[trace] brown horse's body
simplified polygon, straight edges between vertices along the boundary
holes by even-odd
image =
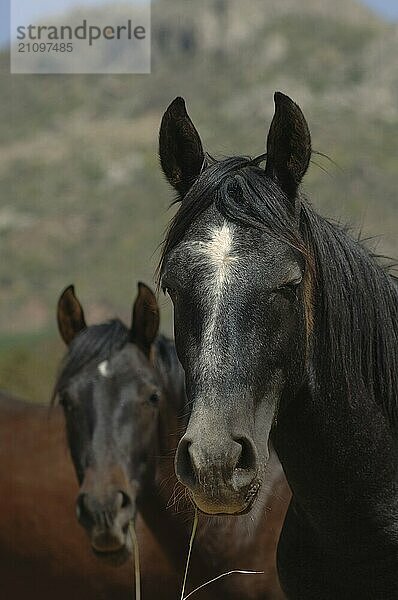
[[[75,497],[78,489],[65,438],[63,417],[60,409],[34,406],[0,393],[0,597],[5,600],[55,600],[132,600],[134,596],[133,564],[128,563],[119,568],[110,567],[92,555],[86,536],[75,519]],[[142,553],[143,600],[163,598],[173,600],[178,597],[178,581],[157,543],[140,518],[138,518],[137,528]]]
[[[20,600],[28,598],[71,600],[133,599],[133,565],[127,564],[118,568],[110,567],[92,555],[86,535],[75,519],[75,500],[78,487],[67,447],[61,410],[32,405],[0,393],[0,574],[2,598]],[[276,546],[289,498],[289,491],[280,468],[276,464],[273,470],[274,479],[262,523],[250,535],[250,518],[214,520],[200,525],[193,554],[188,587],[199,584],[227,570],[241,568],[265,571],[265,575],[257,576],[234,575],[210,586],[195,596],[196,600],[215,598],[263,598],[278,600],[282,598],[275,567]],[[176,516],[173,509],[165,510],[170,488],[166,485],[160,495],[158,490],[143,497],[146,526],[140,516],[136,522],[140,543],[143,589],[143,599],[176,600],[179,596],[179,587],[186,554],[186,544],[191,518],[184,512]],[[169,477],[173,480],[172,461],[165,459],[157,480]],[[149,531],[152,527],[157,538]],[[169,558],[176,568],[170,567]]]

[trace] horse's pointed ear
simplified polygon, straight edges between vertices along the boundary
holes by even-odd
[[[69,345],[76,335],[81,331],[86,328],[86,324],[82,307],[75,294],[74,286],[70,285],[64,290],[59,299],[57,310],[57,318],[59,331],[62,338],[67,345]]]
[[[138,294],[133,307],[131,334],[130,338],[133,343],[137,344],[148,358],[150,355],[152,345],[158,333],[160,320],[159,309],[156,297],[150,288],[140,281],[138,287]]]
[[[278,182],[282,189],[291,200],[295,199],[298,187],[309,166],[311,154],[311,138],[307,122],[299,106],[288,97],[280,92],[274,94],[275,112],[267,138],[267,149],[266,174]]]
[[[186,110],[184,98],[178,97],[169,105],[162,119],[159,137],[159,157],[164,174],[172,186],[178,191],[180,195],[184,196],[200,173],[203,165],[204,155],[201,139]]]

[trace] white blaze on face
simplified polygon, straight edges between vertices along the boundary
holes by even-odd
[[[237,257],[232,254],[233,248],[233,235],[234,231],[233,226],[224,222],[222,226],[211,228],[209,239],[203,242],[196,248],[196,252],[202,255],[201,260],[205,259],[206,263],[210,266],[208,278],[206,282],[206,295],[209,300],[207,322],[204,329],[204,337],[202,341],[202,359],[205,364],[200,367],[207,367],[217,362],[217,358],[220,358],[217,348],[218,339],[215,335],[217,320],[220,316],[221,300],[231,280],[233,264],[237,262]]]
[[[98,365],[98,370],[100,374],[104,377],[110,377],[109,362],[106,360],[105,360]]]
[[[233,229],[225,223],[220,227],[214,228],[211,233],[211,237],[209,241],[205,243],[202,251],[206,254],[210,261],[212,267],[215,271],[217,292],[221,290],[228,273],[229,268],[232,262],[236,261],[236,257],[231,256],[233,240]]]

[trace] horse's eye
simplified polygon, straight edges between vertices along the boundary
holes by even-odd
[[[150,395],[149,400],[151,404],[155,404],[155,405],[159,403],[160,397],[158,393],[156,392],[155,392]]]
[[[297,296],[298,288],[302,281],[301,277],[300,279],[295,280],[279,286],[276,290],[278,292],[290,298],[297,298]]]
[[[279,289],[286,290],[296,291],[301,282],[302,281],[296,281],[294,282],[290,282],[283,285],[279,287]]]

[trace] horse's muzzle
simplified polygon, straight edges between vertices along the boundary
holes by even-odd
[[[192,435],[186,434],[181,440],[177,450],[175,465],[178,478],[190,491],[193,501],[201,511],[210,514],[241,514],[250,510],[260,487],[260,482],[258,476],[258,460],[257,453],[253,440],[245,435],[235,436],[227,439],[213,438],[205,440],[203,435],[195,439]]]

